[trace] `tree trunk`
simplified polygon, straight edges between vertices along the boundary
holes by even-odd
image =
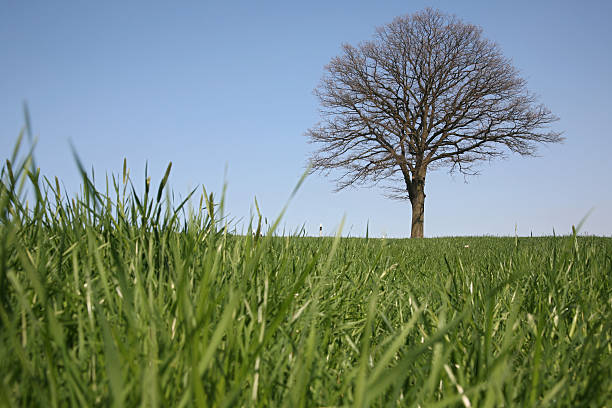
[[[410,195],[410,200],[412,207],[412,215],[411,238],[423,238],[424,234],[424,210],[425,194],[424,189],[425,183],[425,179],[414,179],[411,184]]]

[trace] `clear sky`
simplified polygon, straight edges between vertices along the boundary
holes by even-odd
[[[308,155],[313,149],[303,133],[318,121],[318,103],[312,92],[323,74],[323,68],[345,42],[353,44],[372,38],[376,27],[429,6],[448,12],[483,28],[485,36],[498,43],[545,105],[561,118],[552,129],[564,131],[565,144],[541,147],[539,158],[514,157],[481,165],[481,176],[467,178],[440,170],[429,174],[425,215],[425,236],[476,235],[518,235],[568,233],[591,208],[595,208],[582,229],[586,233],[612,236],[612,79],[612,2],[606,1],[321,1],[110,1],[106,2],[1,0],[0,5],[0,150],[2,158],[8,157],[23,123],[22,102],[28,102],[34,133],[39,139],[35,157],[44,174],[58,176],[70,190],[80,184],[68,141],[72,141],[86,167],[94,167],[98,180],[106,173],[120,173],[125,156],[135,181],[141,184],[146,162],[153,180],[160,180],[169,161],[174,162],[170,185],[179,196],[202,183],[210,191],[221,192],[224,179],[228,182],[227,209],[233,217],[249,220],[255,196],[268,219],[277,215],[305,168]],[[320,222],[330,235],[346,214],[345,233],[364,235],[368,221],[372,236],[406,237],[410,232],[410,203],[385,199],[380,189],[364,187],[333,194],[333,179],[310,175],[294,199],[284,220],[287,230],[304,224],[308,233],[317,235]]]

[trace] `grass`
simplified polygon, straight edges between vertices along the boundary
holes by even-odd
[[[29,155],[19,162],[17,153],[3,165],[0,189],[0,406],[286,406],[290,407],[335,406],[495,407],[504,406],[611,406],[612,396],[612,239],[592,237],[494,238],[490,237],[390,240],[355,238],[316,238],[275,235],[276,224],[265,234],[235,235],[223,216],[222,204],[203,191],[197,208],[188,209],[188,200],[174,204],[166,190],[169,169],[155,189],[148,178],[139,196],[124,165],[123,175],[109,177],[100,192],[83,170],[83,191],[71,198],[61,192],[59,180],[42,178]],[[252,231],[261,230],[260,216],[253,221]],[[36,198],[28,204],[26,189]]]

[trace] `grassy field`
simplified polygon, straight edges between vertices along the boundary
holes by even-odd
[[[107,180],[101,192],[85,177],[82,193],[75,197],[62,196],[59,181],[42,178],[33,168],[30,157],[15,165],[16,157],[3,166],[0,202],[0,406],[282,406],[293,407],[336,406],[505,407],[514,406],[612,406],[612,239],[592,237],[499,238],[489,237],[394,240],[358,238],[318,238],[251,234],[236,236],[222,218],[222,205],[204,192],[198,207],[171,203],[164,191],[168,173],[158,186],[147,183],[141,196],[132,189],[127,170]],[[38,197],[27,204],[25,188]],[[252,226],[256,233],[261,224],[256,217]]]

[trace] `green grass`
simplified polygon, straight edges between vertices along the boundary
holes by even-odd
[[[122,175],[108,178],[100,192],[85,174],[82,192],[73,198],[61,194],[59,181],[44,179],[33,167],[30,155],[19,163],[17,154],[3,166],[0,190],[0,406],[284,406],[291,407],[336,406],[494,407],[505,406],[611,406],[612,397],[612,239],[591,237],[498,238],[484,237],[396,240],[278,236],[271,229],[264,236],[236,235],[222,214],[222,205],[204,191],[197,207],[171,202],[166,190],[167,173],[155,188],[147,181],[142,195],[133,188],[126,167]],[[253,231],[261,228],[260,217],[253,222]],[[37,198],[28,204],[26,189]]]

